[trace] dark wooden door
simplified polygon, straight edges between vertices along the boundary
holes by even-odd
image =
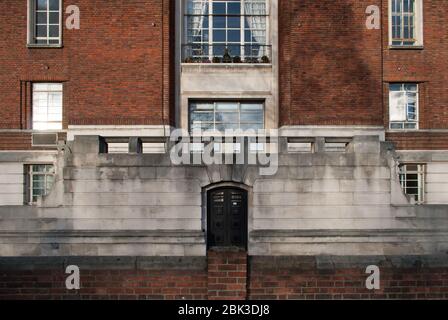
[[[234,247],[247,248],[247,193],[245,190],[229,188],[214,189],[208,193],[208,223],[207,240],[209,248],[218,247]]]

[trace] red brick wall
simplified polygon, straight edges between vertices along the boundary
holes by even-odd
[[[41,258],[30,258],[17,264],[14,259],[1,258],[0,271],[0,299],[145,299],[228,300],[303,299],[448,299],[448,263],[446,257],[357,257],[335,257],[331,258],[313,257],[247,257],[245,252],[224,253],[209,253],[208,263],[187,262],[191,267],[185,268],[186,264],[180,258],[162,259],[152,263],[152,267],[148,269],[131,267],[132,263],[125,267],[96,264],[96,267],[80,267],[81,287],[80,291],[70,291],[65,288],[66,275],[63,268],[58,268],[59,261],[50,260],[45,268]],[[373,264],[380,267],[380,290],[367,290],[365,283],[369,274],[365,273],[366,267]]]
[[[366,289],[365,281],[368,276],[362,268],[355,269],[339,269],[330,274],[320,273],[316,270],[301,271],[288,269],[269,271],[254,271],[251,275],[249,293],[249,299],[255,300],[266,299],[274,300],[295,299],[305,300],[326,299],[430,299],[448,299],[448,268],[435,269],[382,269],[381,276],[381,290],[370,290]]]
[[[40,299],[79,299],[84,300],[107,299],[142,299],[171,300],[175,299],[200,300],[207,299],[207,277],[205,272],[176,270],[163,271],[159,270],[82,270],[81,275],[81,287],[80,291],[67,290],[65,286],[65,280],[68,276],[60,270],[34,270],[32,271],[0,271],[0,300],[11,299],[27,300]]]
[[[81,30],[68,30],[63,28],[63,49],[30,49],[26,47],[27,29],[27,0],[0,1],[0,31],[3,36],[0,54],[0,124],[0,129],[20,129],[24,119],[20,119],[20,81],[64,81],[64,123],[82,125],[91,124],[150,124],[158,125],[170,122],[170,110],[172,99],[172,65],[168,64],[173,54],[169,44],[174,41],[170,18],[172,1],[164,0],[131,0],[127,1],[85,0],[64,1],[64,8],[68,5],[78,5],[81,12]]]
[[[208,299],[213,300],[231,299],[232,300],[244,300],[247,296],[247,252],[218,252],[210,251],[208,257]]]
[[[311,0],[291,1],[281,0],[280,5],[280,37],[279,41],[280,59],[280,113],[281,125],[383,125],[381,70],[381,32],[377,30],[367,30],[365,9],[370,5],[380,5],[380,1],[354,0],[327,0],[317,1]]]

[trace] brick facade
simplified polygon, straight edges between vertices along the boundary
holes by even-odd
[[[64,83],[64,126],[73,125],[158,125],[171,123],[173,83],[172,78],[173,34],[172,29],[173,2],[164,0],[128,1],[124,3],[106,1],[94,2],[86,0],[63,1],[63,13],[67,5],[77,5],[81,11],[81,26],[79,30],[68,30],[63,27],[63,48],[26,48],[27,30],[27,1],[4,2],[0,3],[1,16],[0,31],[4,35],[0,49],[0,90],[2,97],[0,104],[0,129],[30,129],[30,108],[31,82],[42,81],[55,81]],[[64,14],[63,23],[68,15]]]
[[[0,299],[82,299],[86,300],[105,299],[112,300],[116,299],[195,300],[249,299],[254,300],[288,300],[387,299],[448,299],[448,268],[444,265],[427,265],[416,259],[404,265],[394,265],[386,261],[380,263],[381,277],[381,290],[367,290],[365,284],[367,276],[365,269],[368,263],[356,265],[352,259],[350,268],[348,264],[320,266],[313,257],[253,257],[247,260],[243,257],[244,253],[212,253],[209,257],[208,270],[204,267],[199,268],[190,266],[185,268],[180,261],[177,269],[171,265],[147,268],[111,267],[106,264],[81,268],[81,289],[70,291],[65,288],[66,275],[63,267],[39,268],[39,264],[25,268],[12,264],[8,267],[4,259],[0,272]],[[240,270],[241,276],[228,276],[224,278],[216,277],[218,270],[231,272],[232,267],[244,268],[249,265],[249,273]],[[236,278],[241,279],[235,283],[231,281]],[[226,280],[218,284],[220,279]]]

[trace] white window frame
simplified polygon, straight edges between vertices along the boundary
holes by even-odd
[[[223,132],[219,130],[218,131],[217,126],[221,125],[225,125],[227,123],[220,121],[216,122],[216,113],[224,113],[238,114],[238,129],[233,130],[245,130],[240,127],[244,125],[258,124],[258,122],[245,121],[241,119],[241,114],[248,113],[246,114],[255,113],[258,111],[250,111],[252,110],[242,111],[241,109],[241,105],[246,104],[258,104],[262,106],[263,117],[260,123],[262,126],[261,130],[265,129],[266,125],[266,106],[264,101],[250,100],[246,101],[242,100],[235,101],[229,100],[190,100],[189,103],[189,131],[193,133],[192,111],[192,104],[204,104],[213,105],[212,111],[207,110],[203,112],[196,110],[197,113],[213,113],[213,121],[204,121],[201,123],[213,125],[213,129],[210,129],[210,131],[217,132]],[[217,108],[219,103],[228,103],[237,105],[237,110],[228,110],[218,111]],[[256,131],[260,129],[251,129]]]
[[[407,0],[389,0],[388,7],[389,15],[388,13],[389,19],[388,18],[389,30],[389,46],[392,48],[419,48],[423,47],[423,28],[424,30],[423,0],[415,0],[415,11],[414,18],[415,16],[414,28],[415,36],[414,40],[415,40],[413,44],[401,44],[393,43],[396,41],[393,37],[392,19],[393,15],[392,8],[392,1],[409,1]]]
[[[426,164],[407,163],[403,163],[399,165],[399,178],[400,184],[403,190],[406,195],[414,197],[416,204],[421,204],[425,203],[425,192],[426,194],[425,186],[426,180],[425,182],[426,170]],[[407,181],[408,183],[407,176],[411,174],[417,175],[417,186],[418,194],[411,194],[406,191],[409,189],[414,189],[417,187],[411,186],[407,186]],[[408,166],[417,166],[417,170],[408,170]]]
[[[395,130],[399,131],[410,130],[419,130],[420,110],[419,106],[419,102],[420,96],[419,98],[420,85],[417,83],[390,83],[389,86],[389,130]],[[405,108],[406,116],[406,120],[400,121],[391,120],[391,116],[392,102],[391,96],[392,92],[400,92],[403,94],[405,99],[407,99],[406,93],[411,92],[416,94],[416,103],[415,108],[416,120],[411,120],[407,119],[408,113],[407,109],[408,107],[407,101]],[[390,85],[402,85],[402,91],[390,91]],[[405,90],[405,85],[416,85],[417,89],[416,91],[410,91]],[[410,124],[415,124],[414,128],[405,127]],[[401,128],[394,127],[394,125],[401,125]]]
[[[43,37],[41,40],[47,39],[47,43],[37,43],[35,34],[36,30],[36,0],[27,0],[27,45],[30,47],[61,47],[62,45],[63,23],[62,25],[63,11],[63,1],[59,0],[59,33],[58,37],[49,37],[49,27],[48,29],[49,21],[49,11],[47,11],[47,37]],[[49,43],[50,40],[58,40],[58,43]]]
[[[184,0],[183,21],[183,45],[200,44],[204,46],[208,46],[208,52],[203,54],[202,57],[212,62],[214,57],[222,58],[222,55],[215,55],[213,51],[213,46],[218,45],[229,46],[240,46],[240,57],[243,63],[246,58],[253,58],[254,56],[245,54],[245,46],[257,45],[256,43],[250,42],[246,42],[245,35],[246,28],[245,27],[245,15],[243,14],[245,9],[245,0],[241,0],[241,6],[240,19],[241,19],[239,31],[240,31],[240,42],[227,44],[227,38],[225,43],[215,43],[213,37],[213,17],[214,15],[212,9],[214,0],[203,0],[209,3],[208,8],[208,34],[209,34],[207,42],[188,42],[189,31],[188,16],[188,5],[191,0]],[[271,7],[270,0],[265,0],[266,13],[265,16],[265,29],[263,30],[265,34],[265,44],[257,44],[264,48],[263,49],[264,55],[270,59],[270,64],[272,61],[272,53],[270,48],[271,44],[270,38],[270,25]],[[229,28],[219,28],[219,30],[233,30],[233,28]],[[226,2],[226,0],[216,0],[216,2]],[[238,55],[230,53],[232,58]],[[191,55],[192,58],[200,58],[195,55]],[[185,50],[182,47],[182,52]],[[260,28],[255,30],[261,30]]]
[[[55,174],[55,168],[54,164],[50,163],[34,163],[26,165],[27,169],[28,181],[29,185],[27,190],[28,194],[27,197],[28,201],[27,201],[29,205],[34,205],[37,201],[33,198],[36,197],[48,195],[49,191],[50,191],[54,184]],[[34,190],[35,189],[33,184],[35,176],[44,176],[44,180],[45,190],[43,195],[35,195]],[[43,171],[34,171],[34,166],[45,166],[46,169]],[[50,187],[48,184],[48,177],[52,177],[52,181]]]
[[[38,131],[59,131],[63,130],[63,91],[64,91],[62,83],[43,83],[37,82],[33,83],[32,96],[32,129]],[[57,114],[50,112],[49,99],[51,93],[61,93],[60,119],[56,120],[49,120],[50,114]],[[47,121],[39,121],[35,119],[36,117],[37,109],[42,107],[37,105],[37,94],[44,94],[47,93],[47,98],[46,115]],[[56,124],[55,128],[39,128],[36,124],[39,123]],[[50,87],[55,87],[57,84],[60,89],[53,88],[45,90],[36,88],[41,85],[46,85]]]

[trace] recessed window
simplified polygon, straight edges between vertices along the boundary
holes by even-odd
[[[390,19],[389,23],[390,27],[390,45],[402,47],[405,46],[419,46],[423,45],[423,35],[422,28],[423,30],[422,0],[389,0],[390,12]]]
[[[29,0],[28,39],[28,45],[46,46],[59,45],[61,44],[61,0]]]
[[[260,102],[237,102],[229,101],[207,102],[198,101],[194,102],[190,102],[190,129],[191,131],[199,129],[205,131],[212,131],[225,132],[225,130],[255,130],[264,129],[264,103]]]
[[[183,62],[190,62],[238,63],[245,62],[252,63],[259,62],[270,63],[270,49],[267,38],[267,25],[268,15],[267,0],[218,1],[214,0],[188,0],[185,15],[185,41],[183,47]]]
[[[425,199],[424,198],[425,188],[424,190],[425,180],[425,164],[403,164],[399,166],[399,175],[400,183],[405,193],[413,198],[417,204],[424,203]]]
[[[389,84],[389,113],[390,129],[397,130],[413,130],[418,129],[419,112],[418,103],[419,98],[418,89],[418,84],[408,83]]]
[[[32,122],[34,130],[62,130],[62,116],[63,94],[63,85],[58,83],[33,83],[33,89]]]
[[[35,164],[27,166],[28,171],[27,179],[28,191],[27,202],[31,204],[36,203],[38,197],[44,196],[48,194],[52,187],[54,183],[55,170],[53,164]]]

